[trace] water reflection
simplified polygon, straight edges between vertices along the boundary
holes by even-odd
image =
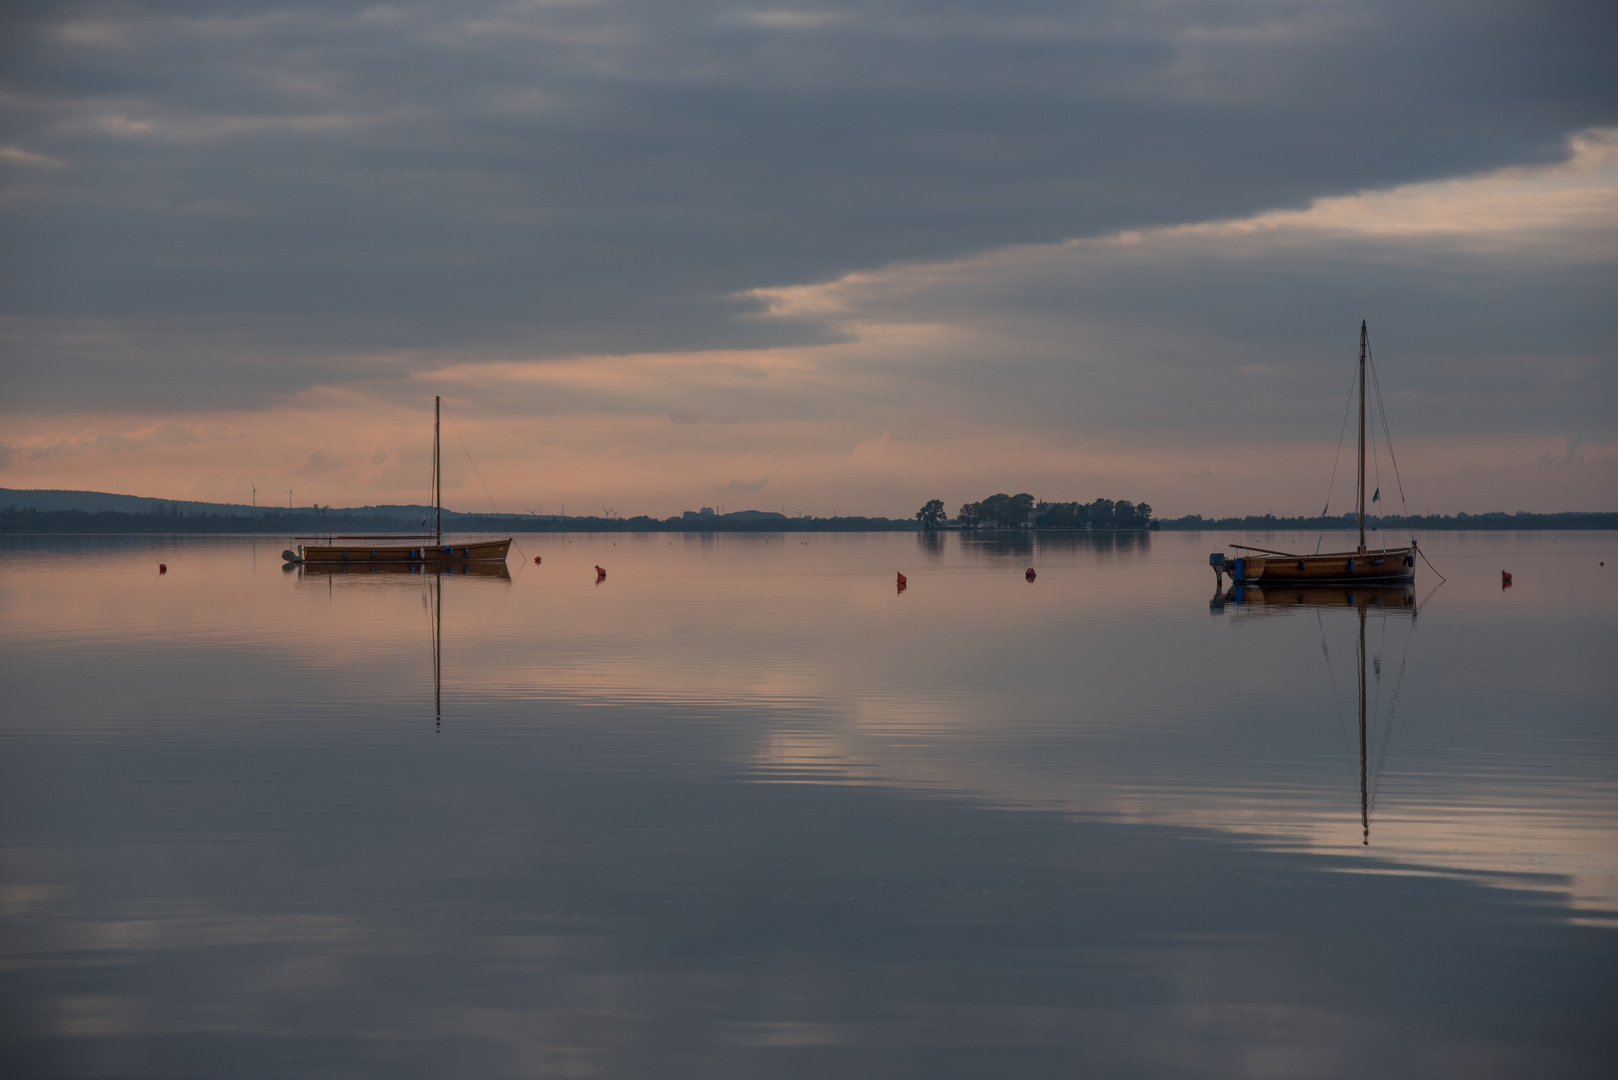
[[[1303,609],[1353,609],[1357,620],[1356,648],[1359,809],[1362,847],[1370,847],[1371,796],[1391,735],[1406,672],[1411,633],[1407,633],[1392,694],[1387,701],[1385,719],[1368,695],[1367,678],[1368,664],[1380,685],[1382,673],[1382,656],[1367,653],[1367,618],[1372,612],[1385,617],[1408,616],[1412,629],[1418,612],[1413,584],[1405,583],[1388,585],[1326,584],[1262,586],[1237,583],[1224,592],[1216,591],[1209,608],[1217,614],[1230,604],[1250,615],[1275,609],[1284,614]],[[1325,625],[1319,622],[1320,645],[1327,671],[1331,675],[1330,650]],[[1377,755],[1373,772],[1370,748],[1378,740],[1384,754]],[[1338,692],[1334,678],[1331,685],[1334,703]]]
[[[505,574],[275,573],[237,541],[118,543],[71,553],[0,548],[1,754],[0,759],[0,1073],[23,1075],[283,1076],[311,1071],[395,1077],[579,1075],[1417,1076],[1434,1061],[1519,1062],[1521,1073],[1598,1075],[1612,1060],[1614,742],[1609,658],[1618,600],[1574,558],[1545,559],[1527,544],[1484,552],[1473,589],[1463,564],[1437,599],[1397,590],[1246,591],[1204,615],[1206,541],[1198,536],[1020,536],[590,537],[525,537],[546,559]],[[454,721],[433,738],[421,723],[430,646],[435,702]],[[1532,567],[1502,596],[1500,565]]]
[[[426,606],[429,628],[435,731],[442,728],[443,640],[443,601],[444,579],[458,577],[510,583],[512,579],[507,563],[486,561],[461,561],[441,564],[395,563],[357,564],[351,568],[343,563],[314,563],[284,564],[283,570],[295,570],[298,582],[324,582],[330,594],[338,582],[358,584],[381,583],[408,585],[420,583],[426,587]]]
[[[399,577],[414,578],[442,576],[467,576],[511,582],[512,578],[508,567],[504,562],[481,561],[462,561],[462,562],[428,565],[412,563],[376,563],[348,565],[341,563],[285,563],[282,568],[289,573],[295,571],[300,579]]]
[[[1210,603],[1211,610],[1218,611],[1230,604],[1252,608],[1346,607],[1364,610],[1381,609],[1406,612],[1414,617],[1417,613],[1415,590],[1412,584],[1369,586],[1351,584],[1285,585],[1267,587],[1237,583],[1223,591],[1217,591]]]
[[[1079,554],[1092,555],[1120,554],[1143,557],[1151,552],[1153,532],[1141,530],[1106,530],[1086,531],[988,529],[984,530],[964,530],[951,534],[958,536],[964,551],[992,557],[1047,555],[1054,557]]]

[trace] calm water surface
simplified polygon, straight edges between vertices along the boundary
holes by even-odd
[[[1413,591],[1218,597],[1206,555],[1245,538],[1227,534],[987,541],[910,535],[523,535],[505,576],[284,572],[280,538],[14,538],[0,542],[0,1064],[5,1076],[769,1077],[782,1076],[1614,1076],[1618,1060],[1618,537],[1594,532],[1426,535],[1445,585],[1423,564]],[[1312,548],[1316,539],[1265,533],[1245,542]]]

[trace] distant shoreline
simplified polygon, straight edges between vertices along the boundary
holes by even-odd
[[[354,512],[223,514],[179,511],[139,513],[106,511],[11,509],[0,510],[0,535],[155,535],[200,534],[321,535],[333,532],[420,532],[421,520]],[[446,533],[535,532],[667,533],[926,532],[916,520],[873,517],[789,518],[778,515],[737,516],[697,515],[671,519],[574,517],[537,518],[524,515],[446,515]],[[1007,527],[942,527],[932,531],[1001,536],[1035,533],[1045,536],[1137,535],[1154,531],[1221,531],[1268,532],[1354,529],[1358,526],[1353,516],[1325,518],[1277,518],[1269,515],[1212,519],[1192,516],[1153,522],[1151,529]],[[1410,531],[1515,531],[1618,530],[1618,513],[1498,514],[1366,518],[1367,529]]]
[[[1618,512],[1567,512],[1547,514],[1491,512],[1482,514],[1366,516],[1366,527],[1386,530],[1487,531],[1607,530],[1618,529]],[[1249,531],[1297,531],[1358,528],[1355,514],[1345,514],[1328,518],[1314,517],[1277,518],[1271,515],[1236,517],[1211,519],[1196,515],[1155,522],[1162,531],[1200,531],[1234,529]]]
[[[175,501],[103,492],[0,488],[0,534],[130,534],[221,533],[311,535],[331,533],[419,533],[430,527],[439,511],[429,505],[399,504],[341,508],[317,505],[290,507]],[[1060,513],[1071,504],[1036,503],[1032,495],[1000,496],[961,508],[963,517],[947,518],[941,499],[928,503],[936,531],[997,533],[1094,534],[1213,530],[1277,531],[1357,528],[1355,515],[1279,517],[1270,514],[1209,518],[1196,515],[1155,519],[1149,506],[1098,500],[1094,507],[1074,503],[1081,513]],[[462,533],[497,532],[849,532],[926,531],[922,513],[898,518],[851,515],[820,517],[753,510],[722,512],[707,508],[665,518],[584,515],[441,512],[444,531]],[[1484,514],[1367,516],[1367,528],[1459,530],[1618,530],[1618,512],[1567,512],[1546,514],[1493,512]],[[995,499],[1027,502],[1028,523],[1014,526],[995,523],[999,510],[988,505]],[[967,523],[967,510],[991,510],[975,526]],[[1115,520],[1114,507],[1135,508],[1139,513]],[[1066,521],[1065,525],[1046,525],[1044,521]]]

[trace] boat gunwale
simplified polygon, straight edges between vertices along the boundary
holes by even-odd
[[[315,533],[308,536],[294,536],[294,539],[324,539],[324,541],[335,541],[335,539],[438,539],[431,533],[360,533],[346,534],[324,533]]]

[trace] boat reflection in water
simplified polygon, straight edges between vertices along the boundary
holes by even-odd
[[[442,726],[442,605],[443,579],[457,577],[510,582],[511,575],[505,562],[465,561],[452,563],[371,563],[347,565],[336,563],[315,563],[287,564],[283,569],[296,570],[297,580],[325,580],[330,591],[336,581],[385,585],[404,585],[413,581],[426,584],[431,599],[427,609],[431,641],[434,699],[435,729]]]
[[[1228,604],[1251,609],[1256,613],[1267,608],[1286,608],[1307,607],[1405,610],[1414,618],[1417,608],[1413,584],[1359,585],[1352,583],[1266,586],[1237,583],[1210,600],[1210,610],[1221,610]]]
[[[347,577],[366,578],[371,576],[433,578],[440,576],[467,576],[511,581],[511,576],[507,563],[484,561],[457,561],[440,563],[420,563],[392,562],[363,563],[307,562],[299,564],[286,563],[284,569],[297,571],[299,578],[316,578]]]
[[[1357,669],[1360,809],[1363,846],[1369,846],[1369,823],[1376,781],[1390,740],[1404,675],[1409,646],[1418,612],[1413,586],[1408,583],[1370,586],[1346,583],[1264,587],[1239,584],[1216,594],[1210,602],[1210,611],[1217,614],[1231,607],[1244,616],[1281,615],[1301,609],[1315,609],[1318,617],[1324,609],[1354,609],[1357,617],[1356,665]],[[1404,650],[1384,719],[1379,708],[1372,708],[1367,693],[1367,665],[1374,670],[1380,704],[1383,663],[1381,656],[1368,656],[1366,627],[1368,615],[1373,612],[1384,618],[1409,616],[1411,632],[1405,636]],[[1330,655],[1324,619],[1319,620],[1322,652],[1330,673]],[[1370,766],[1372,737],[1381,731],[1374,773]]]

